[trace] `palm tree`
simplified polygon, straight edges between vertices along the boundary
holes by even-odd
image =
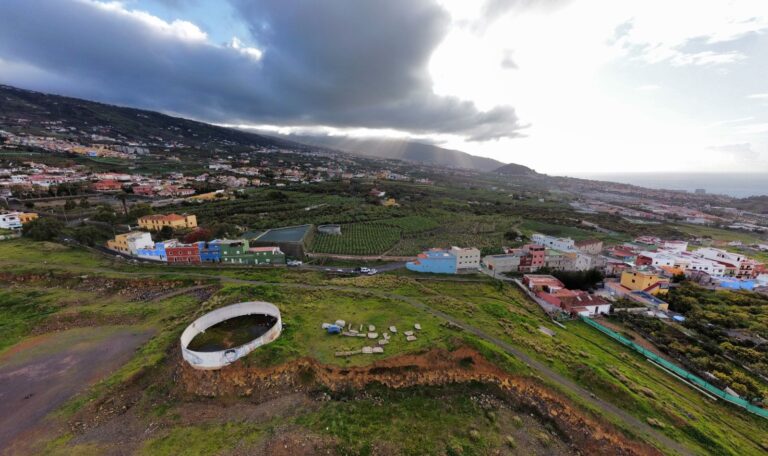
[[[121,193],[117,195],[116,194],[116,198],[120,200],[122,204],[124,211],[124,215],[127,216],[128,214],[127,201],[126,203],[127,197],[126,193]]]

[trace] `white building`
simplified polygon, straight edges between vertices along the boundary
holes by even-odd
[[[720,263],[702,258],[692,258],[686,269],[693,271],[699,271],[704,272],[708,274],[713,277],[722,277],[725,275],[726,267]]]
[[[547,248],[564,251],[572,251],[576,249],[574,240],[569,238],[559,238],[538,233],[534,233],[531,237],[533,243],[542,245]]]
[[[512,272],[517,272],[520,266],[521,255],[512,253],[510,254],[488,255],[483,258],[483,263],[488,269],[499,273]]]
[[[678,257],[669,253],[661,252],[655,252],[643,251],[638,254],[638,261],[643,257],[647,258],[651,261],[650,265],[656,267],[661,267],[665,266],[670,267],[681,266],[680,262]]]
[[[573,265],[574,269],[578,271],[585,271],[590,269],[596,266],[595,261],[596,257],[587,254],[581,253],[577,253]]]
[[[143,232],[137,231],[129,234],[126,239],[127,244],[128,248],[130,254],[136,256],[139,249],[148,249],[153,247],[154,243],[149,232]]]
[[[480,266],[480,261],[481,257],[480,250],[476,248],[462,248],[454,246],[451,249],[451,253],[457,258],[457,270],[466,269],[478,269]]]
[[[681,253],[687,251],[688,245],[688,241],[672,240],[664,240],[661,246],[662,248],[669,251]]]
[[[15,212],[7,213],[0,214],[0,229],[10,229],[14,230],[17,229],[21,229],[22,225],[19,213]]]
[[[747,256],[736,253],[728,252],[724,250],[713,248],[702,248],[693,252],[699,257],[718,262],[726,266],[726,272],[731,269],[733,275],[739,278],[750,278],[755,276],[755,268],[758,264]]]

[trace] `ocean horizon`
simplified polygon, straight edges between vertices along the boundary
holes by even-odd
[[[581,178],[629,184],[648,188],[657,189],[677,190],[693,192],[697,189],[703,189],[709,194],[718,194],[741,198],[752,196],[768,195],[768,173],[679,173],[675,172],[663,173],[653,173],[639,172],[637,173],[569,173],[568,177]]]

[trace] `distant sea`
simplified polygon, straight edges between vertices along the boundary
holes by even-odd
[[[692,192],[697,189],[704,189],[709,194],[721,194],[741,198],[752,196],[768,195],[768,173],[583,173],[568,175],[572,177],[623,183],[656,189],[680,190]]]

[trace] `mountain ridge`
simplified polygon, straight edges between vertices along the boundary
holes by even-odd
[[[279,137],[304,143],[330,148],[357,155],[376,158],[403,160],[446,167],[470,169],[485,172],[491,172],[505,165],[504,163],[494,159],[473,155],[462,151],[444,148],[435,145],[404,139],[335,137],[311,135],[280,135]]]
[[[329,149],[364,157],[415,162],[434,166],[465,169],[483,172],[497,172],[507,166],[513,165],[532,172],[528,167],[513,164],[507,165],[497,160],[421,142],[401,139],[369,139],[341,137],[302,135],[284,135],[226,127],[150,110],[82,99],[70,96],[48,93],[0,84],[0,119],[23,126],[20,120],[43,121],[62,121],[62,136],[73,136],[91,134],[107,135],[125,141],[142,143],[152,141],[163,143],[181,142],[190,147],[201,149],[231,146],[255,147],[282,147],[300,150],[312,147]],[[50,134],[46,130],[39,134]]]

